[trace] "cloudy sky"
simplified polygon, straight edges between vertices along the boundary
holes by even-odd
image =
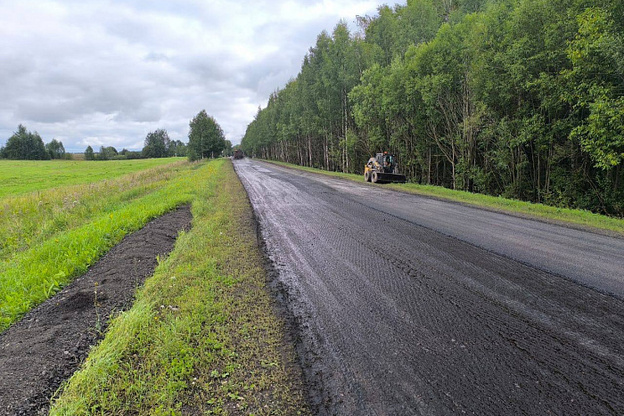
[[[75,0],[51,1],[29,0],[0,0],[0,145],[4,144],[20,124],[40,134],[46,143],[55,138],[62,141],[68,151],[83,151],[88,146],[112,145],[117,148],[140,149],[147,133],[158,128],[166,129],[172,139],[187,140],[189,122],[202,108],[214,117],[234,144],[239,143],[249,122],[253,119],[259,105],[265,106],[270,93],[281,87],[299,72],[303,57],[322,29],[331,32],[341,18],[352,26],[356,15],[374,15],[381,0],[226,1],[214,0],[140,1],[136,0],[100,1]]]

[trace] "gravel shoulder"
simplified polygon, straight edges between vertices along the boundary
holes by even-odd
[[[87,355],[91,347],[103,337],[110,317],[129,307],[132,303],[136,289],[154,270],[157,264],[157,257],[165,255],[171,251],[180,230],[189,229],[192,218],[189,207],[182,207],[150,222],[142,229],[127,236],[104,256],[84,275],[78,278],[52,298],[32,310],[20,321],[0,335],[0,415],[30,415],[47,414],[50,398],[66,379],[70,377]]]

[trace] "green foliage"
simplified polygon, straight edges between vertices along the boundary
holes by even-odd
[[[612,98],[603,93],[594,93],[593,101],[588,104],[589,115],[586,124],[579,126],[573,130],[572,136],[579,139],[584,150],[590,154],[596,165],[596,167],[607,170],[621,165],[624,160],[624,97]]]
[[[354,126],[351,105],[348,98],[348,94],[358,82],[362,72],[374,54],[365,47],[362,41],[352,37],[345,23],[340,23],[335,28],[331,36],[325,32],[319,34],[316,44],[305,58],[301,73],[282,90],[272,95],[266,108],[259,111],[254,121],[248,127],[246,135],[241,146],[246,154],[295,161],[312,166],[321,166],[331,170],[353,170],[360,162],[358,153],[359,141],[350,145],[348,137],[357,139],[358,135],[349,135]]]
[[[323,31],[304,59],[299,76],[271,96],[265,109],[260,109],[242,141],[242,149],[249,155],[338,171],[361,172],[365,160],[376,151],[387,150],[397,155],[399,166],[411,181],[556,205],[580,208],[620,216],[624,215],[619,197],[624,177],[624,7],[619,1],[607,0],[588,6],[587,2],[559,0],[455,0],[451,1],[409,0],[405,6],[380,6],[377,17],[357,17],[361,32],[352,37],[340,23],[331,36]]]
[[[89,144],[85,150],[84,154],[85,160],[94,160],[95,158],[95,154],[92,147]]]
[[[190,125],[188,149],[188,158],[193,161],[198,159],[219,157],[226,146],[224,134],[222,129],[213,117],[208,115],[205,110],[202,110],[191,120]]]
[[[169,145],[168,150],[168,157],[186,157],[187,155],[187,145],[181,141],[179,140],[172,140]]]
[[[17,131],[9,138],[6,144],[2,149],[2,157],[7,159],[20,160],[43,160],[50,159],[50,155],[46,149],[42,139],[37,132],[32,133],[28,131],[24,126],[20,124]]]
[[[119,154],[118,152],[115,148],[111,146],[106,147],[101,145],[99,153],[96,156],[96,160],[101,160],[103,161],[108,160],[112,160]]]
[[[164,129],[158,129],[153,132],[148,133],[145,139],[144,146],[142,153],[144,157],[151,158],[155,158],[168,157],[169,149],[171,141],[166,130]]]
[[[223,155],[227,157],[229,157],[233,155],[233,149],[231,141],[227,140],[224,141],[224,146]]]
[[[570,82],[570,90],[567,97],[573,102],[578,111],[586,114],[585,122],[575,127],[572,132],[572,137],[579,140],[583,149],[589,154],[597,167],[605,171],[621,165],[624,160],[624,65],[621,61],[624,57],[624,36],[616,30],[615,24],[607,11],[599,8],[589,8],[578,16],[579,28],[574,40],[570,42],[567,52],[573,67],[564,73]]]
[[[63,144],[55,139],[54,138],[51,142],[45,145],[45,148],[49,155],[49,159],[64,159],[66,154]]]
[[[121,152],[118,153],[118,155],[113,157],[113,160],[119,160],[138,159],[142,159],[146,158],[142,151],[131,151],[127,149],[123,148]]]

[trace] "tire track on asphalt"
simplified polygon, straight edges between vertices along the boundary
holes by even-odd
[[[624,377],[624,348],[620,341],[624,335],[624,308],[622,300],[581,286],[567,279],[432,229],[383,211],[369,201],[387,195],[389,191],[372,189],[365,199],[300,175],[284,173],[283,169],[264,169],[260,178],[255,163],[246,161],[235,164],[259,218],[269,255],[276,270],[277,286],[281,287],[299,329],[299,350],[312,392],[312,402],[319,414],[620,414],[624,413],[623,383]]]

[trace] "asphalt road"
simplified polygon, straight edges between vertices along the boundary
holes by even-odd
[[[624,415],[624,240],[506,215],[280,167],[246,159],[234,163],[256,212],[273,270],[273,283],[290,312],[298,330],[298,349],[310,389],[311,402],[317,414],[360,415],[582,415]]]

